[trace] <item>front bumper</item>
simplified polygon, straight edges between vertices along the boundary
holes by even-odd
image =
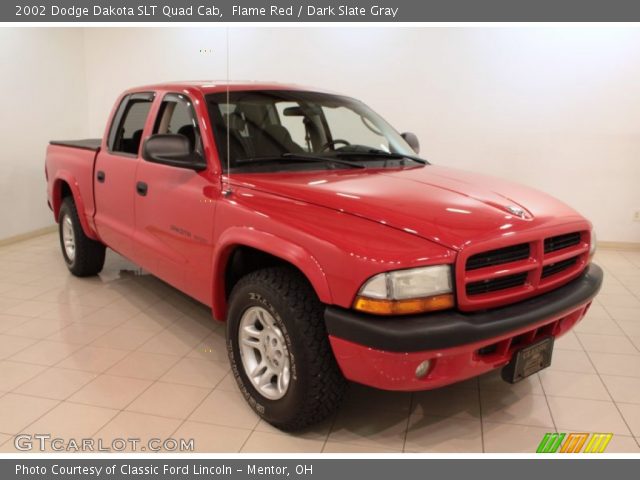
[[[516,350],[547,336],[558,337],[570,330],[584,316],[603,281],[603,270],[591,263],[578,278],[551,292],[514,304],[490,310],[468,313],[453,311],[436,312],[408,317],[378,317],[336,307],[327,307],[325,314],[326,326],[335,356],[346,379],[387,390],[422,390],[435,388],[473,377],[507,364]],[[421,378],[416,378],[415,369],[426,360],[432,361],[429,373]]]

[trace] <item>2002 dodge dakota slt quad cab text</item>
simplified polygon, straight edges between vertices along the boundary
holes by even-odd
[[[412,391],[436,388],[501,368],[503,379],[513,383],[550,365],[554,339],[570,330],[585,314],[602,283],[603,271],[591,261],[596,246],[591,224],[568,206],[540,192],[493,178],[432,165],[416,156],[419,149],[415,134],[400,134],[364,104],[352,98],[281,85],[176,83],[137,88],[125,92],[116,102],[102,140],[52,141],[47,150],[48,201],[58,222],[63,256],[71,273],[81,277],[101,272],[107,246],[180,290],[211,307],[215,318],[226,322],[228,356],[237,382],[248,403],[263,419],[284,430],[295,430],[321,420],[336,410],[348,380],[388,390]]]

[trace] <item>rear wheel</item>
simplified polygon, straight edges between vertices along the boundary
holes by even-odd
[[[344,393],[346,383],[338,367],[329,344],[324,321],[324,307],[305,278],[295,270],[284,267],[274,267],[250,273],[238,282],[231,293],[229,313],[227,321],[227,347],[233,373],[242,393],[249,404],[258,415],[276,427],[286,431],[298,430],[321,421],[333,413],[339,405]]]
[[[76,207],[72,197],[65,197],[60,208],[58,219],[60,243],[64,260],[72,274],[81,277],[92,276],[98,274],[102,269],[104,265],[106,249],[104,245],[86,236],[81,225]]]

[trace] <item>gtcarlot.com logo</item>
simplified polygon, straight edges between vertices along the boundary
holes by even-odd
[[[549,433],[545,434],[535,453],[603,453],[614,435],[611,433],[572,433],[568,434],[564,433]]]
[[[112,439],[105,441],[100,438],[67,438],[54,437],[50,434],[18,434],[14,439],[14,446],[18,451],[65,452],[122,452],[126,451],[135,452],[193,452],[195,447],[194,439],[152,438],[145,441],[139,438],[125,437]]]

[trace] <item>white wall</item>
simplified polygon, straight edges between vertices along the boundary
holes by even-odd
[[[422,142],[422,155],[439,164],[480,171],[526,183],[564,199],[594,221],[601,240],[640,242],[640,223],[633,221],[633,211],[640,208],[640,45],[640,29],[591,27],[549,28],[230,28],[231,78],[293,82],[330,89],[361,98],[393,123],[399,130],[415,130]],[[112,100],[123,89],[134,84],[174,79],[225,78],[226,28],[166,29],[85,29],[91,132],[100,135]],[[104,69],[103,58],[109,58],[110,72]],[[213,54],[201,54],[200,49],[213,49]]]
[[[601,240],[640,242],[640,223],[632,221],[633,210],[640,209],[640,66],[640,29],[592,27],[548,28],[231,28],[231,78],[293,82],[335,90],[364,100],[400,130],[414,130],[421,139],[423,155],[435,163],[485,172],[526,183],[564,199],[595,222]],[[84,65],[88,95],[88,121],[78,124],[75,114],[65,116],[63,124],[32,129],[43,140],[56,136],[83,137],[86,123],[91,136],[101,136],[114,98],[124,89],[134,85],[184,79],[224,79],[226,74],[226,28],[84,28]],[[28,30],[24,32],[40,39],[50,34],[52,40],[42,47],[51,53],[37,59],[50,63],[64,57],[67,70],[77,72],[79,59],[59,48],[59,38],[68,36],[68,52],[74,52],[82,42],[77,30]],[[26,89],[50,93],[50,71]],[[33,164],[41,169],[43,142]],[[21,113],[27,116],[40,111],[36,106]],[[41,190],[39,170],[32,184]],[[66,75],[79,84],[83,74]],[[13,66],[21,54],[14,52]],[[33,193],[24,198],[37,199]]]
[[[122,91],[133,86],[179,80],[207,80],[215,77],[224,78],[226,70],[226,29],[184,28],[84,28],[86,72],[89,91],[89,127],[92,135],[98,137],[103,135],[108,116],[115,100]],[[204,47],[215,48],[215,54],[199,53]]]
[[[78,29],[0,28],[0,63],[2,70],[0,77],[0,90],[2,97],[0,104],[0,148],[2,152],[0,162],[0,239],[28,232],[53,224],[53,218],[46,204],[46,185],[44,177],[44,160],[46,145],[51,138],[79,138],[87,135],[87,96],[82,45],[82,31]]]

